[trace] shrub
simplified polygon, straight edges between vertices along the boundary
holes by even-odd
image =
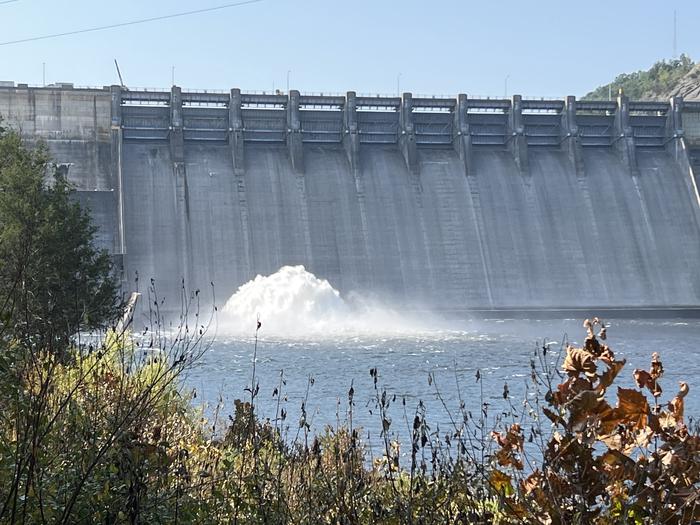
[[[363,430],[353,426],[354,388],[347,391],[348,420],[314,435],[303,410],[298,423],[287,422],[283,374],[272,396],[280,400],[276,420],[258,420],[255,405],[259,389],[253,375],[248,400],[237,400],[234,414],[224,422],[222,404],[207,412],[195,409],[180,377],[206,351],[205,329],[200,326],[193,333],[185,324],[174,334],[146,331],[135,336],[110,332],[102,341],[70,347],[62,358],[50,351],[29,350],[14,342],[11,353],[0,353],[0,521],[15,523],[184,523],[339,524],[550,523],[554,524],[691,523],[699,518],[700,437],[684,423],[683,399],[688,390],[686,383],[669,403],[661,404],[663,367],[660,356],[654,355],[649,370],[632,373],[641,390],[618,388],[614,405],[608,395],[625,364],[607,345],[605,326],[597,319],[585,322],[588,335],[582,348],[567,346],[559,384],[547,345],[538,350],[532,364],[533,397],[528,397],[524,409],[516,409],[505,390],[506,409],[493,416],[483,398],[473,414],[463,402],[451,416],[454,427],[444,434],[431,428],[422,402],[410,416],[402,405],[411,440],[400,445],[391,435],[391,405],[398,401],[382,389],[378,370],[371,369],[375,397],[372,409],[381,425],[384,450],[375,457],[362,438]],[[289,439],[283,425],[297,425],[297,437]],[[429,377],[440,399],[436,377]]]

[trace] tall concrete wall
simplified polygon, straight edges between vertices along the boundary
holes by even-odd
[[[117,187],[111,171],[110,116],[111,110],[109,93],[104,90],[75,90],[59,88],[30,89],[20,86],[15,88],[0,88],[0,117],[13,128],[19,130],[29,143],[43,142],[47,144],[55,161],[66,166],[71,181],[77,190],[80,202],[92,210],[99,230],[97,243],[114,253],[120,253],[120,248],[114,223],[116,196],[114,192]]]
[[[245,281],[288,264],[301,264],[345,293],[356,291],[406,305],[463,310],[470,309],[612,307],[695,307],[700,305],[700,200],[697,193],[695,140],[683,129],[700,111],[690,103],[638,103],[622,97],[613,102],[512,100],[441,99],[360,97],[351,92],[345,97],[232,93],[132,92],[113,87],[102,90],[20,88],[0,88],[0,113],[30,140],[44,139],[58,161],[70,163],[69,174],[100,227],[99,243],[123,260],[124,288],[145,288],[152,277],[171,310],[179,310],[181,291],[214,287],[219,305]]]

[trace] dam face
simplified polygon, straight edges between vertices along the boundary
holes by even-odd
[[[461,311],[548,308],[688,308],[700,306],[700,199],[696,175],[700,164],[700,103],[675,99],[665,102],[604,101],[497,99],[387,97],[323,96],[248,94],[235,89],[226,93],[142,92],[113,86],[102,89],[75,89],[68,85],[33,89],[21,84],[0,87],[0,115],[30,142],[44,140],[57,162],[65,164],[79,200],[89,208],[99,229],[97,243],[111,252],[121,271],[124,291],[145,290],[152,277],[168,308],[179,312],[181,291],[214,287],[218,305],[256,274],[271,274],[284,265],[300,264],[344,293],[359,292],[403,305]]]

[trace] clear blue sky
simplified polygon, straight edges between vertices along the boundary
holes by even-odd
[[[46,62],[46,81],[102,86],[117,82],[113,59],[118,59],[127,86],[169,88],[174,64],[176,84],[189,88],[227,89],[231,87],[264,90],[286,87],[286,73],[290,69],[290,87],[305,91],[376,93],[395,93],[400,72],[400,90],[431,94],[503,95],[507,75],[509,93],[537,96],[580,95],[612,79],[616,74],[649,67],[656,60],[673,56],[673,10],[677,10],[678,50],[700,60],[700,3],[696,0],[589,0],[577,3],[551,0],[474,2],[465,0],[403,1],[263,0],[258,4],[104,31],[0,47],[0,80],[42,84],[42,63]],[[0,42],[109,24],[224,4],[227,0],[94,1],[20,0],[0,3]]]

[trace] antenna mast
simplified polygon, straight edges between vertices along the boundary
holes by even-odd
[[[120,70],[118,63],[116,59],[114,59],[114,61],[119,79],[121,87],[124,88],[126,88],[125,84],[124,84]]]

